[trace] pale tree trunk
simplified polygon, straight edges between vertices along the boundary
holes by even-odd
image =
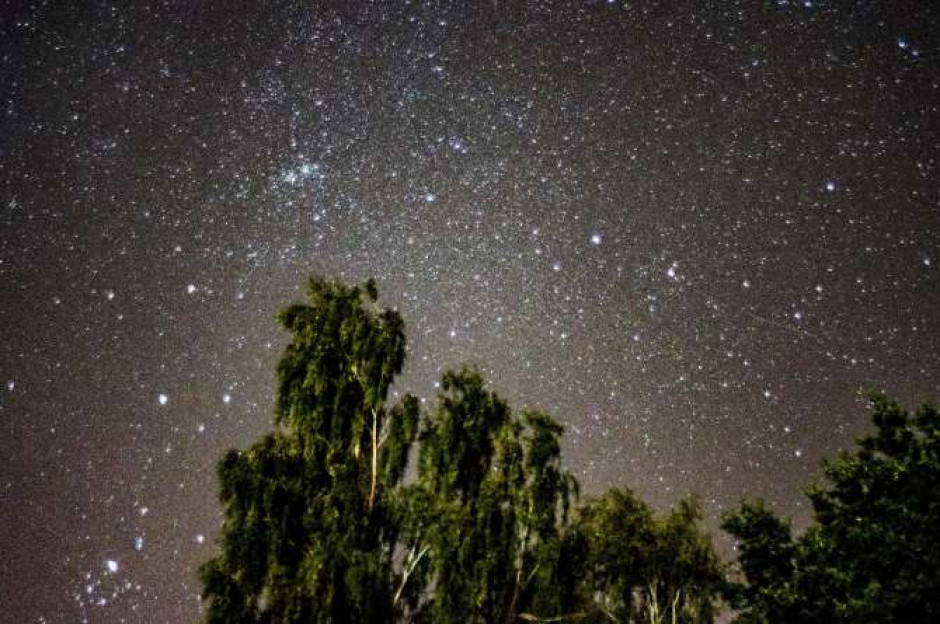
[[[425,546],[415,557],[415,546],[411,550],[403,570],[402,579],[393,599],[392,608],[397,606],[401,598],[404,589],[410,576],[413,572],[417,565],[427,552],[431,546]]]
[[[671,608],[672,624],[678,624],[677,609],[677,605],[680,599],[681,593],[681,588],[677,589],[674,600],[672,601]]]
[[[378,415],[377,410],[372,409],[373,420],[371,434],[372,451],[371,464],[371,483],[368,503],[369,511],[373,508],[377,485],[377,465],[378,443],[378,435],[377,431],[378,423]]]
[[[371,467],[370,490],[368,498],[368,511],[372,511],[376,494],[377,484],[377,459],[380,442],[378,438],[378,410],[374,407],[370,407],[372,415],[371,442]],[[350,369],[359,384],[365,393],[366,385],[354,364]],[[357,441],[354,451],[354,456],[358,461],[360,454],[359,442]]]
[[[655,579],[650,583],[648,585],[648,591],[647,608],[649,615],[649,624],[660,624],[660,618],[656,583]]]
[[[520,555],[519,562],[517,567],[515,583],[513,594],[507,613],[506,623],[509,624],[515,619],[515,611],[520,593],[523,587],[524,559],[528,543],[529,528],[527,524],[524,530],[521,542]]]
[[[522,582],[523,568],[521,562],[517,569],[517,570],[513,594],[507,613],[506,624],[511,624],[515,618],[514,614],[520,591]]]

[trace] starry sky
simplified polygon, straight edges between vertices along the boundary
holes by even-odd
[[[660,509],[692,490],[702,495],[709,521],[744,495],[763,496],[800,523],[808,517],[800,488],[817,474],[819,463],[868,429],[861,387],[885,388],[907,403],[940,396],[940,119],[940,8],[927,0],[620,2],[217,2],[11,2],[0,9],[0,542],[0,622],[196,622],[200,616],[196,567],[211,556],[219,519],[213,466],[227,447],[246,446],[271,427],[274,366],[286,338],[273,321],[277,308],[301,298],[307,276],[314,273],[354,282],[376,277],[384,304],[399,309],[407,322],[410,360],[397,388],[431,400],[443,369],[475,363],[512,404],[541,406],[566,425],[565,460],[590,495],[613,485],[631,487]]]

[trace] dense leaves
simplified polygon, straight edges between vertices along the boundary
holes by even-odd
[[[422,429],[417,481],[407,494],[422,506],[412,516],[408,531],[412,550],[426,554],[421,578],[435,588],[422,605],[418,620],[432,622],[510,622],[534,605],[559,609],[556,574],[561,531],[566,527],[571,496],[578,492],[575,480],[560,469],[560,426],[544,413],[527,412],[517,419],[499,397],[485,389],[479,373],[468,370],[444,374],[439,404]]]
[[[670,623],[693,623],[712,622],[716,612],[717,598],[723,582],[722,567],[708,539],[698,528],[700,517],[698,502],[693,499],[681,500],[670,514],[657,518],[649,507],[628,490],[612,489],[602,498],[582,507],[578,529],[585,546],[583,566],[585,595],[583,601],[591,621],[601,622]]]
[[[774,516],[762,503],[748,502],[724,519],[723,527],[740,540],[740,567],[745,581],[736,585],[730,595],[741,611],[740,622],[769,623],[783,622],[832,623],[923,623],[940,621],[940,418],[936,409],[925,406],[913,417],[883,395],[871,394],[875,433],[860,440],[855,453],[843,453],[824,467],[825,482],[808,490],[814,511],[814,523],[797,539],[792,538],[788,524]]]
[[[375,285],[359,289],[313,279],[308,287],[309,303],[286,308],[278,317],[292,338],[278,367],[278,389],[275,416],[276,430],[244,452],[229,451],[219,466],[220,495],[225,519],[220,540],[221,553],[202,568],[208,623],[393,622],[391,595],[399,580],[392,563],[397,542],[395,487],[403,476],[410,446],[417,433],[418,403],[412,396],[388,411],[385,405],[388,387],[403,365],[405,341],[402,321],[396,312],[375,310]]]
[[[809,490],[815,521],[800,537],[760,501],[749,501],[723,518],[723,527],[737,539],[739,555],[735,582],[728,582],[708,537],[701,531],[698,501],[683,499],[668,513],[659,516],[629,490],[612,489],[598,499],[578,502],[578,482],[561,468],[561,425],[536,409],[514,413],[473,368],[444,373],[438,398],[427,412],[413,395],[387,405],[389,390],[406,357],[403,323],[397,312],[379,309],[373,282],[360,288],[312,279],[307,302],[286,308],[278,317],[292,337],[278,366],[274,430],[244,451],[230,450],[219,463],[218,478],[224,518],[217,555],[201,568],[208,624],[415,623],[612,622],[642,624],[700,624],[713,622],[723,594],[736,609],[741,624],[809,623],[925,623],[940,620],[940,414],[928,406],[912,416],[882,395],[872,395],[876,432],[824,467],[824,483]]]
[[[406,395],[398,405],[386,406],[388,389],[403,366],[405,343],[402,319],[394,312],[378,309],[375,285],[354,288],[312,279],[306,303],[289,306],[278,317],[292,337],[279,364],[274,431],[245,451],[228,451],[219,466],[220,497],[225,515],[218,555],[202,567],[207,623],[264,624],[382,622],[475,623],[539,621],[710,622],[719,568],[711,547],[697,527],[698,508],[685,501],[671,514],[658,520],[633,494],[616,491],[571,513],[579,492],[577,481],[561,468],[561,425],[536,409],[515,414],[473,368],[444,373],[435,405],[425,414],[418,399]]]

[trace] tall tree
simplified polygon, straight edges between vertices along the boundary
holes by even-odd
[[[814,521],[802,537],[792,538],[788,527],[761,504],[748,502],[724,519],[722,526],[739,540],[742,580],[731,594],[742,615],[740,622],[925,623],[940,621],[940,416],[934,407],[924,406],[913,416],[882,394],[871,394],[875,433],[860,439],[855,453],[844,452],[824,467],[824,482],[807,490],[814,509]]]
[[[710,621],[716,566],[711,546],[697,528],[698,506],[688,501],[660,519],[630,493],[615,491],[581,510],[578,522],[569,521],[569,510],[578,493],[577,481],[561,468],[561,425],[537,409],[514,414],[473,369],[445,373],[434,409],[423,416],[419,401],[410,395],[391,408],[387,404],[388,388],[402,368],[405,352],[404,324],[396,312],[378,309],[374,283],[355,288],[315,279],[308,284],[308,302],[287,307],[278,317],[291,339],[278,365],[274,430],[245,451],[227,451],[218,469],[224,521],[219,541],[220,553],[202,567],[206,620],[209,624],[495,623],[544,622],[585,620],[685,624]],[[411,483],[403,485],[410,458],[414,458]]]
[[[230,450],[219,465],[220,495],[224,516],[219,555],[202,567],[208,622],[218,624],[320,622],[392,622],[394,589],[400,582],[392,564],[397,540],[395,487],[403,476],[411,444],[417,432],[419,403],[411,396],[392,409],[385,407],[389,385],[401,370],[405,352],[403,322],[396,312],[376,308],[377,293],[372,282],[359,289],[313,278],[308,285],[308,302],[287,307],[277,317],[292,337],[277,368],[278,384],[274,421],[276,430],[245,451]]]
[[[559,439],[563,429],[548,416],[532,410],[517,418],[497,395],[485,389],[482,377],[474,370],[445,373],[437,406],[422,428],[417,479],[408,496],[413,509],[408,534],[408,552],[422,556],[420,578],[435,590],[420,606],[419,620],[438,623],[462,622],[514,622],[531,607],[557,608],[558,593],[546,590],[557,579],[559,528],[565,524],[571,497],[578,491],[574,478],[561,470]]]

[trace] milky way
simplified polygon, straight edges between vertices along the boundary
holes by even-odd
[[[407,323],[410,359],[398,389],[432,400],[442,369],[474,363],[513,405],[540,405],[566,425],[565,460],[590,495],[612,485],[631,487],[660,509],[692,490],[703,498],[709,522],[744,495],[763,496],[799,522],[808,516],[800,491],[824,458],[849,445],[869,425],[861,388],[884,388],[908,403],[940,395],[940,200],[937,179],[940,144],[940,15],[930,2],[754,2],[408,3],[266,3],[267,9],[235,8],[243,3],[53,3],[4,8],[0,26],[0,325],[0,601],[2,622],[195,622],[199,616],[197,565],[212,556],[219,518],[213,467],[226,448],[247,445],[271,426],[274,365],[286,338],[273,321],[276,309],[299,298],[310,273],[357,282],[375,276],[385,305],[399,308]]]

